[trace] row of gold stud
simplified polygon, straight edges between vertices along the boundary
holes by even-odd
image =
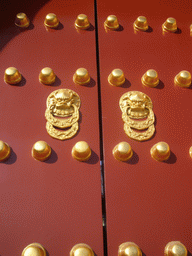
[[[58,27],[60,22],[59,21],[58,17],[54,13],[50,13],[48,14],[47,14],[44,21],[44,25],[49,28],[56,28]],[[81,15],[78,15],[76,20],[75,21],[75,27],[79,29],[83,29],[84,30],[89,28],[90,27],[90,23],[88,19],[87,15],[83,14],[79,14]],[[29,27],[30,23],[30,21],[26,14],[24,13],[18,13],[16,16],[15,21],[15,25],[21,28],[25,28]]]
[[[178,241],[170,241],[165,247],[164,252],[164,256],[187,256],[187,250],[185,246],[180,242]],[[133,242],[125,242],[120,245],[118,251],[118,256],[142,256],[142,252],[138,245],[137,245]],[[30,255],[37,256],[46,256],[46,251],[42,245],[38,243],[32,243],[25,247],[21,255],[22,256],[26,256]],[[78,244],[76,244],[71,250],[70,252],[70,256],[80,256],[84,255],[89,256],[93,256],[95,255],[92,249],[89,245],[82,243]]]
[[[4,75],[4,81],[9,84],[17,84],[21,81],[22,77],[21,73],[14,67],[10,67],[6,69]],[[47,67],[46,67],[42,69],[39,75],[39,82],[43,84],[49,85],[54,83],[56,78],[56,76],[54,72],[51,68]],[[73,77],[74,84],[75,83],[81,85],[85,85],[89,83],[90,81],[90,76],[86,68],[80,68],[78,69],[77,69]]]
[[[150,69],[142,76],[141,81],[144,86],[151,87],[156,87],[159,83],[159,77],[157,71]],[[110,74],[108,77],[108,81],[111,85],[116,86],[120,86],[124,84],[125,82],[125,77],[124,72],[120,69],[114,69]],[[191,84],[191,75],[189,71],[183,70],[184,71],[180,71],[175,77],[174,80],[174,84],[181,87],[189,87]]]
[[[152,146],[152,147],[150,150],[151,157],[155,160],[161,162],[168,160],[170,156],[171,152],[169,145],[165,142],[159,142]],[[115,146],[112,152],[115,159],[121,161],[127,161],[131,159],[133,155],[133,151],[129,143],[125,142],[121,142]],[[190,147],[189,152],[190,157],[192,158],[192,147]]]
[[[35,256],[47,256],[46,251],[43,246],[39,243],[33,243],[31,244],[30,244],[23,249],[21,256],[30,256],[28,255]],[[86,245],[88,244],[80,243],[82,244],[77,244],[74,246],[73,247],[70,252],[70,256],[82,256],[80,255],[94,256],[94,253],[90,246]]]
[[[80,141],[76,143],[72,149],[71,153],[73,158],[79,161],[88,161],[91,156],[91,149],[86,141]],[[51,147],[44,141],[38,141],[33,145],[32,150],[32,157],[37,160],[41,161],[45,161],[49,159],[51,155]],[[4,162],[5,161],[10,157],[11,153],[11,149],[9,145],[7,143],[0,140],[0,162]]]
[[[137,31],[147,31],[149,30],[149,26],[146,17],[142,16],[140,16],[134,21],[133,26],[134,30]],[[177,31],[178,30],[176,21],[174,18],[170,17],[163,23],[162,28],[163,33],[166,32],[171,32],[173,33]],[[120,25],[116,16],[114,15],[109,15],[104,23],[104,27],[110,30],[118,30],[120,26]],[[192,28],[192,26],[190,26],[190,31]]]
[[[44,141],[38,141],[33,145],[32,150],[32,155],[34,159],[41,161],[45,161],[49,159],[51,155],[51,147]],[[170,149],[169,145],[165,142],[159,142],[153,146],[150,151],[151,156],[154,160],[162,162],[168,160],[170,156]],[[87,142],[83,141],[80,141],[76,143],[72,149],[72,157],[77,160],[82,161],[88,161],[91,156],[91,149]],[[125,142],[121,142],[115,146],[112,152],[113,155],[116,160],[123,161],[127,161],[131,159],[133,155],[133,151],[129,143]],[[0,162],[6,161],[10,156],[11,152],[11,150],[10,146],[6,143],[2,141],[0,141]],[[192,147],[190,147],[189,152],[190,157],[192,158]]]
[[[89,28],[90,27],[90,23],[86,14],[79,14],[76,19],[75,22],[75,26],[77,29],[81,29],[85,30]],[[149,28],[148,23],[146,17],[142,16],[140,16],[134,21],[133,26],[135,31],[147,31]],[[114,15],[109,15],[105,21],[103,26],[107,29],[112,30],[118,30],[120,26],[117,17]],[[162,27],[163,33],[166,32],[170,32],[174,33],[178,30],[176,21],[174,18],[170,17],[163,23]],[[47,14],[44,21],[44,25],[49,28],[56,28],[58,27],[60,22],[59,21],[58,17],[53,13],[48,13],[50,14]],[[24,13],[18,13],[16,16],[15,21],[15,25],[22,28],[26,28],[29,26],[30,22],[26,14]],[[192,31],[192,25],[190,25],[190,34]]]
[[[144,86],[151,87],[156,87],[159,83],[159,79],[157,71],[150,69],[142,76],[141,81]],[[4,79],[4,81],[9,84],[17,84],[21,81],[22,77],[19,71],[14,67],[10,67],[5,70]],[[108,77],[108,82],[113,86],[120,86],[124,84],[125,82],[125,77],[124,72],[120,69],[114,69],[110,74]],[[41,71],[39,75],[39,81],[43,84],[49,85],[54,83],[56,78],[56,76],[52,69],[48,67],[44,67]],[[77,69],[73,77],[73,78],[74,83],[81,85],[87,85],[90,81],[90,76],[86,68],[80,68],[78,69]],[[191,84],[191,76],[190,72],[183,70],[176,75],[174,79],[174,84],[181,87],[189,87]]]

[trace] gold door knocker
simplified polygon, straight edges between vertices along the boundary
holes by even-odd
[[[131,138],[140,141],[142,141],[150,139],[153,135],[155,131],[154,123],[155,119],[154,114],[152,109],[153,107],[151,99],[145,94],[141,92],[137,91],[131,91],[122,95],[119,102],[120,108],[122,112],[122,118],[124,122],[124,129],[126,134]]]
[[[69,139],[75,135],[77,133],[78,129],[79,112],[80,104],[80,99],[79,95],[75,92],[69,89],[60,89],[55,91],[54,91],[48,96],[47,101],[47,108],[45,112],[45,117],[47,121],[46,126],[47,131],[49,135],[56,139],[63,140]],[[66,129],[62,131],[61,129]]]

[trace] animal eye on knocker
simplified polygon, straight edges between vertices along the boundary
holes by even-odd
[[[131,91],[122,95],[119,102],[120,108],[122,112],[122,118],[124,122],[124,130],[127,135],[132,139],[140,141],[144,141],[150,139],[153,135],[155,131],[154,123],[155,119],[154,114],[152,109],[153,107],[151,99],[145,94],[141,92],[137,91]]]
[[[69,89],[60,89],[55,91],[54,91],[48,96],[47,101],[47,108],[45,112],[45,117],[47,121],[46,126],[47,131],[50,136],[57,139],[62,140],[70,139],[72,137],[77,133],[79,127],[78,124],[79,117],[80,99],[79,95],[75,92]]]

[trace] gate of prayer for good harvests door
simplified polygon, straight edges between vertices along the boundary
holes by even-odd
[[[106,202],[106,220],[108,255],[112,256],[121,255],[141,255],[141,250],[144,255],[150,256],[154,255],[162,256],[166,246],[165,255],[186,255],[188,249],[189,256],[192,249],[192,223],[191,219],[192,207],[191,200],[192,196],[191,181],[192,160],[189,153],[192,142],[191,130],[192,126],[192,111],[190,107],[192,96],[191,86],[192,60],[192,38],[190,34],[191,25],[192,3],[188,1],[123,1],[107,1],[97,0],[99,43],[100,72],[103,129],[104,163]]]
[[[3,20],[1,24],[1,62],[0,77],[1,81],[0,90],[0,106],[1,110],[0,141],[1,158],[0,169],[1,182],[0,217],[1,221],[0,248],[0,255],[4,256],[19,255],[69,255],[70,251],[72,256],[79,249],[91,255],[93,250],[97,255],[103,255],[101,192],[99,133],[95,33],[94,1],[84,1],[83,9],[81,2],[76,0],[68,1],[52,1],[1,1],[1,8]],[[74,25],[77,17],[80,13],[85,13],[89,21],[89,28],[81,30],[81,20],[86,18],[81,14],[79,18],[80,28]],[[83,243],[87,245],[81,245],[71,251],[74,245]],[[9,155],[9,149],[8,144],[11,149],[10,157],[5,161],[5,157]],[[73,82],[73,74],[77,75]]]
[[[188,1],[140,0],[136,2],[100,0],[40,1],[6,1],[1,2],[0,43],[1,50],[0,89],[0,107],[1,111],[0,140],[0,172],[1,178],[0,207],[0,255],[45,256],[57,255],[84,256],[154,256],[190,256],[192,248],[192,210],[191,167],[192,143],[191,132],[192,124],[190,103],[192,99],[191,89],[192,57],[192,29],[191,25],[192,3]]]

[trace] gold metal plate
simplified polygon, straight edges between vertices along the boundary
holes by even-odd
[[[142,141],[150,139],[153,135],[155,131],[154,123],[155,119],[154,114],[152,108],[153,107],[151,99],[145,94],[141,92],[137,91],[131,91],[122,95],[119,102],[120,108],[122,112],[122,118],[124,122],[124,129],[126,134],[131,138],[140,141]]]
[[[69,139],[75,135],[77,133],[78,129],[79,112],[80,104],[80,99],[79,95],[75,92],[69,89],[60,89],[55,91],[54,91],[48,96],[47,101],[47,108],[45,112],[45,117],[47,121],[46,126],[47,131],[50,136],[57,139],[62,140]],[[65,129],[66,130],[61,130],[61,129]]]

